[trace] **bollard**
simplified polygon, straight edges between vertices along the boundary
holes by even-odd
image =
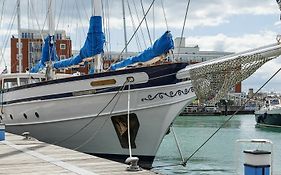
[[[6,140],[5,139],[5,124],[1,123],[0,124],[0,141]]]
[[[246,150],[242,152],[245,154],[244,173],[244,175],[270,175],[271,157],[271,152],[262,150]]]

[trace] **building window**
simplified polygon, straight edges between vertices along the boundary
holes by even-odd
[[[19,43],[17,41],[16,46],[18,48]],[[20,44],[20,45],[22,49],[22,41]]]
[[[64,50],[65,48],[66,50],[66,44],[60,44],[60,49]]]
[[[60,60],[62,60],[66,59],[66,56],[64,55],[60,55]]]

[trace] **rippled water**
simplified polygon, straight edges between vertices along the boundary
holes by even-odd
[[[273,150],[273,169],[274,175],[281,175],[281,129],[263,128],[255,128],[255,122],[254,115],[238,115],[228,122],[226,126],[222,129],[188,162],[186,167],[181,166],[164,166],[166,165],[181,163],[181,159],[177,148],[175,142],[172,132],[165,137],[160,147],[153,165],[154,167],[161,166],[165,167],[154,168],[154,170],[164,174],[178,174],[201,175],[230,175],[243,174],[243,150],[248,149],[253,149],[258,147],[260,149],[270,149],[270,145],[237,144],[236,139],[269,139],[274,143]],[[228,116],[179,116],[174,123],[174,129],[182,150],[184,158],[186,158],[190,155],[226,120],[228,119]]]

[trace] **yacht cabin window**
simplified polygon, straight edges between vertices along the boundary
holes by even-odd
[[[4,89],[6,89],[18,86],[17,79],[18,78],[11,78],[9,79],[4,79]]]
[[[31,77],[29,78],[20,78],[20,85],[24,85],[34,83],[40,82],[40,79],[39,78],[35,78]]]

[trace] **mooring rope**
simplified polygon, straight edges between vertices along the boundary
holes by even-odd
[[[242,110],[245,105],[246,104],[254,97],[259,93],[261,89],[265,86],[281,71],[281,67],[263,84],[255,93],[254,93],[252,97],[251,97],[242,104],[240,108],[233,113],[226,121],[222,123],[218,129],[206,139],[206,141],[201,144],[188,158],[181,163],[175,164],[162,165],[153,167],[154,168],[168,167],[177,166],[179,165],[186,166],[187,162],[203,147],[205,145],[226,125],[238,112]]]
[[[110,100],[101,111],[88,122],[82,127],[71,135],[63,139],[64,140],[57,141],[51,144],[59,144],[64,142],[68,140],[78,134],[86,128],[96,119],[100,116],[100,115],[109,105],[121,91],[127,82],[127,80],[126,80],[123,85],[123,86],[119,88],[119,89]]]
[[[95,133],[91,134],[93,135],[91,136],[85,141],[75,148],[74,149],[74,150],[78,150],[78,149],[83,147],[84,146],[89,143],[89,142],[94,140],[96,135],[101,131],[107,122],[110,118],[111,117],[107,117],[104,121],[102,125],[99,126],[101,127],[97,129]],[[118,96],[116,101],[113,106],[109,114],[110,115],[111,115],[117,104],[118,103],[121,96],[120,92],[123,92],[125,88],[125,84],[124,84],[119,93],[119,96]],[[127,82],[128,81],[124,82],[127,83]],[[96,118],[98,117],[97,115]]]
[[[127,127],[128,141],[129,155],[131,159],[132,156],[132,150],[131,143],[130,128],[130,83],[128,80],[128,102],[127,117]]]

